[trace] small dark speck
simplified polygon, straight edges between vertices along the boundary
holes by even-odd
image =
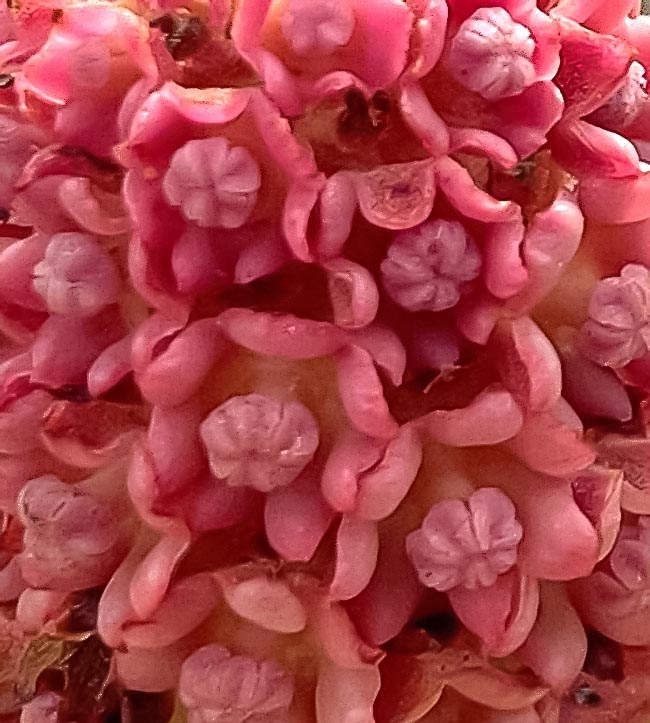
[[[0,224],[5,224],[9,221],[10,217],[10,213],[8,209],[0,207]]]
[[[52,22],[55,23],[59,22],[62,18],[64,13],[62,9],[60,8],[55,8],[52,12]]]
[[[14,85],[14,75],[7,73],[2,73],[0,76],[0,89],[8,89]]]
[[[573,692],[573,698],[575,703],[579,705],[592,706],[599,704],[602,699],[600,695],[591,689],[587,683],[581,683]]]

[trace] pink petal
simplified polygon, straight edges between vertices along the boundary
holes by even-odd
[[[228,571],[220,575],[225,601],[237,615],[264,629],[285,634],[297,633],[303,630],[307,623],[307,616],[303,605],[284,581],[261,576],[238,582],[229,579]]]
[[[533,411],[540,411],[552,408],[560,398],[562,387],[562,370],[558,356],[552,344],[535,323],[528,316],[510,321],[502,321],[496,328],[491,338],[498,371],[502,382],[520,402],[523,408]]]
[[[132,340],[131,336],[127,335],[101,352],[90,367],[87,376],[87,384],[90,395],[96,397],[104,394],[119,383],[131,370],[131,350]]]
[[[161,406],[174,406],[180,404],[197,392],[216,360],[226,350],[226,344],[214,319],[202,319],[191,324],[173,339],[166,350],[159,355],[143,370],[136,374],[138,384],[145,398],[152,403]]]
[[[322,663],[320,669],[316,691],[316,714],[319,723],[340,723],[347,721],[358,723],[374,723],[373,705],[381,684],[380,674],[377,666],[368,666],[362,669],[352,671],[329,663]]]
[[[523,289],[529,277],[520,256],[520,249],[524,236],[524,226],[520,217],[510,222],[494,225],[488,232],[486,238],[484,256],[485,284],[488,290],[497,298],[504,299],[512,297]]]
[[[65,612],[65,604],[69,593],[56,591],[27,588],[20,596],[16,608],[16,620],[23,631],[27,633],[37,634],[48,624],[63,616]]]
[[[377,561],[379,542],[376,524],[356,517],[352,515],[343,515],[337,534],[336,566],[333,579],[330,585],[329,594],[330,599],[334,601],[351,599],[360,593],[368,584],[374,572]]]
[[[220,597],[217,584],[210,573],[201,573],[185,578],[173,584],[156,610],[143,622],[128,622],[124,629],[124,641],[129,647],[144,648],[159,648],[168,646],[191,632],[209,616],[217,605]]]
[[[376,365],[387,375],[390,382],[395,386],[401,386],[406,366],[406,351],[400,339],[394,331],[386,326],[375,323],[367,327],[356,330],[348,336],[351,343],[367,351],[372,357]]]
[[[412,41],[415,51],[415,57],[408,71],[417,77],[422,77],[430,72],[439,60],[444,47],[448,14],[448,6],[444,0],[427,0],[423,3],[420,3],[413,8],[416,13],[416,21]]]
[[[246,309],[231,308],[217,316],[218,323],[225,335],[237,344],[260,354],[297,359],[309,359],[332,354],[345,343],[343,332],[333,325],[323,322],[319,322],[288,315],[259,312]]]
[[[327,273],[330,298],[334,314],[334,321],[337,326],[349,329],[355,329],[368,326],[375,318],[379,304],[379,293],[373,277],[365,267],[343,258],[336,258],[322,264]]]
[[[488,223],[499,223],[516,218],[519,213],[517,206],[511,201],[498,201],[477,187],[469,173],[465,168],[449,157],[444,157],[437,160],[435,165],[436,179],[440,188],[450,202],[462,215]]]
[[[492,132],[475,128],[450,128],[450,153],[465,152],[485,156],[505,169],[515,168],[519,159],[515,150],[506,140]]]
[[[334,517],[334,513],[326,504],[315,481],[305,475],[290,486],[275,490],[267,496],[265,511],[265,527],[268,540],[274,550],[286,560],[307,562],[311,559]]]
[[[127,651],[119,650],[115,651],[115,672],[121,684],[130,689],[150,693],[162,692],[176,688],[179,680],[182,663],[191,652],[194,645],[191,640],[183,639],[168,646],[149,649],[131,647]]]
[[[403,84],[399,100],[400,110],[406,123],[416,136],[420,138],[424,147],[435,158],[448,153],[450,144],[450,133],[445,123],[434,110],[419,83],[412,81]]]
[[[480,637],[488,654],[497,657],[505,657],[521,646],[528,636],[537,616],[539,597],[538,582],[514,570],[498,577],[492,586],[471,591],[458,586],[449,592],[449,598],[455,613],[469,630]]]
[[[356,346],[349,345],[338,352],[336,356],[339,393],[346,412],[352,424],[361,432],[370,436],[390,440],[397,432],[399,427],[391,415],[383,393],[381,383],[374,366],[372,358],[366,351]]]
[[[633,223],[644,220],[650,216],[648,212],[650,200],[650,172],[644,169],[643,173],[635,177],[627,178],[604,178],[594,177],[588,178],[580,185],[580,195],[581,207],[588,218],[598,223],[615,224]]]
[[[408,493],[419,470],[422,458],[422,449],[420,440],[414,428],[409,426],[402,426],[394,439],[389,442],[381,459],[369,470],[362,473],[359,483],[355,514],[366,520],[380,520],[390,516],[398,507]]]
[[[506,443],[506,447],[532,470],[559,477],[570,475],[583,469],[593,462],[596,456],[593,449],[581,439],[581,435],[561,421],[554,410],[530,414],[526,418],[522,429]]]
[[[418,419],[415,423],[423,432],[442,444],[459,447],[496,444],[512,438],[520,432],[523,422],[523,415],[513,396],[505,389],[499,385],[493,385],[482,392],[464,408],[452,410],[436,410]]]
[[[324,468],[321,481],[321,487],[324,498],[331,507],[338,512],[352,512],[355,508],[361,475],[366,471],[374,467],[381,459],[384,451],[383,445],[380,441],[362,434],[352,429],[346,429],[335,441]]]
[[[587,651],[587,638],[582,624],[576,612],[569,602],[564,591],[559,586],[546,584],[541,587],[540,605],[538,618],[528,638],[516,654],[522,663],[530,668],[546,683],[559,692],[564,692],[579,674],[584,663]]]
[[[131,224],[127,215],[114,215],[109,206],[110,201],[115,198],[93,187],[89,178],[72,177],[63,181],[59,188],[59,200],[63,209],[81,228],[99,236],[112,236],[124,234],[129,231]],[[103,200],[105,208],[101,205]]]

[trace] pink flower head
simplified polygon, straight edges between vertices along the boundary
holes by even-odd
[[[492,585],[498,577],[512,568],[517,558],[517,547],[522,538],[522,528],[516,517],[515,507],[507,496],[496,488],[482,488],[472,494],[466,503],[460,500],[445,500],[434,505],[425,518],[420,528],[408,536],[406,542],[407,551],[422,583],[426,586],[442,591],[449,591],[459,586],[471,590]]]
[[[266,721],[284,720],[293,700],[293,682],[286,672],[272,659],[259,662],[247,656],[237,656],[219,645],[209,645],[199,649],[184,661],[181,671],[179,693],[181,700],[189,711],[188,723],[262,723]]]
[[[261,177],[259,166],[248,150],[242,147],[231,147],[226,138],[212,138],[191,140],[174,153],[170,162],[170,167],[163,180],[163,190],[167,199],[172,205],[180,207],[185,218],[202,227],[236,228],[243,225],[249,218],[256,203]]]
[[[90,587],[105,583],[118,565],[123,552],[121,543],[122,533],[118,521],[109,505],[74,486],[65,484],[51,474],[29,481],[20,492],[17,503],[19,517],[25,528],[23,552],[19,555],[23,576],[32,586],[68,591]]]
[[[209,414],[200,427],[201,437],[206,448],[211,469],[215,476],[225,479],[232,487],[249,486],[263,492],[286,486],[294,481],[314,456],[319,443],[319,435],[317,423],[307,408],[298,402],[284,402],[258,393],[231,398]]]
[[[470,90],[491,101],[516,95],[532,84],[536,78],[533,56],[535,51],[535,41],[528,27],[515,21],[504,7],[478,8],[462,25],[450,44],[448,60],[449,69],[456,80]]]
[[[628,264],[621,271],[619,276],[607,278],[599,282],[591,298],[589,306],[589,318],[582,327],[579,343],[582,353],[592,360],[604,366],[622,367],[633,360],[641,357],[648,352],[650,341],[650,273],[646,267],[638,264]]]
[[[486,4],[476,0],[448,3],[449,11],[445,40],[443,33],[443,18],[424,12],[420,21],[435,23],[436,30],[431,29],[424,56],[430,56],[426,64],[418,57],[403,82],[401,104],[405,120],[432,152],[439,144],[440,132],[436,129],[446,127],[451,149],[470,148],[484,156],[503,160],[505,149],[523,159],[544,145],[548,132],[561,116],[563,100],[553,81],[560,62],[559,39],[556,23],[531,2],[515,2],[500,0]],[[524,116],[526,132],[521,127]]]
[[[101,2],[94,4],[77,4],[66,7],[58,23],[54,24],[44,46],[25,63],[21,87],[24,92],[32,94],[42,102],[56,106],[54,130],[60,141],[82,147],[102,156],[110,155],[112,145],[118,140],[117,119],[120,105],[132,85],[143,77],[156,78],[157,70],[148,40],[149,30],[144,20],[126,9],[107,2]]]
[[[344,79],[350,84],[360,84],[372,90],[387,87],[396,80],[406,66],[413,16],[407,3],[385,0],[246,0],[239,5],[233,24],[232,36],[238,50],[264,78],[268,92],[285,113],[297,114],[311,98],[324,96]]]
[[[108,305],[116,302],[120,288],[120,279],[116,265],[108,253],[90,236],[79,233],[59,233],[51,238],[45,252],[44,259],[35,265],[33,271],[33,283],[36,290],[45,301],[51,313],[79,316],[92,316]]]
[[[436,219],[397,234],[381,267],[384,286],[392,298],[403,307],[412,311],[440,311],[456,305],[466,284],[476,279],[480,272],[481,258],[477,245],[459,222]]]

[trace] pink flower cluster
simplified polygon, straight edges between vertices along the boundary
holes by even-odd
[[[645,74],[650,65],[650,22],[635,0],[45,0],[4,5],[0,18],[0,427],[0,598],[23,636],[60,634],[78,596],[99,589],[96,632],[112,656],[112,679],[121,691],[175,694],[175,723],[389,723],[456,719],[500,723],[557,723],[589,657],[587,632],[606,637],[614,647],[650,647],[650,111]],[[45,687],[24,701],[21,723],[64,723],[67,692]],[[452,638],[434,628],[440,618],[454,621]]]

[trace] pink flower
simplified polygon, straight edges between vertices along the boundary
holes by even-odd
[[[280,720],[290,707],[293,699],[293,681],[276,662],[267,660],[259,662],[246,656],[236,656],[226,649],[217,645],[210,645],[199,649],[184,662],[181,673],[179,692],[182,702],[189,710],[189,723],[259,723],[263,721]]]
[[[381,265],[384,286],[392,298],[402,306],[412,311],[439,311],[455,306],[459,299],[464,286],[475,279],[480,273],[481,259],[478,247],[460,223],[436,219],[425,223],[416,228],[398,233],[389,249],[387,258]]]
[[[201,437],[207,450],[211,470],[216,477],[225,479],[230,486],[250,486],[264,493],[290,484],[311,460],[319,444],[318,425],[308,409],[298,402],[285,402],[258,394],[251,394],[246,396],[233,397],[209,414],[201,425]]]
[[[580,349],[587,357],[604,366],[621,367],[646,354],[649,350],[650,334],[650,273],[646,267],[636,264],[628,264],[621,271],[619,276],[607,278],[599,282],[591,298],[589,305],[589,318],[582,327],[580,338]]]
[[[51,239],[45,251],[44,259],[35,265],[33,270],[34,288],[45,301],[51,313],[85,316],[92,316],[106,306],[116,302],[120,288],[120,280],[118,271],[114,262],[107,252],[90,236],[76,233],[55,234]]]
[[[535,81],[536,72],[533,62],[535,42],[528,27],[513,20],[512,16],[502,7],[478,9],[462,24],[451,42],[447,61],[453,77],[469,90],[477,93],[487,100],[494,100],[519,94]]]
[[[20,492],[17,504],[19,517],[25,528],[24,549],[20,556],[20,566],[24,577],[33,586],[65,591],[87,588],[105,583],[114,571],[123,556],[123,534],[115,514],[106,503],[71,485],[67,485],[51,475],[32,480],[26,484]]]
[[[517,548],[522,536],[522,527],[516,519],[514,506],[508,497],[497,488],[484,488],[472,494],[467,503],[455,499],[435,504],[425,518],[421,528],[407,537],[407,550],[423,584],[441,591],[447,591],[459,586],[469,589],[491,586],[499,576],[511,569],[517,559]]]
[[[64,9],[61,19],[53,26],[43,47],[25,63],[21,91],[56,107],[53,131],[60,141],[83,147],[101,156],[110,156],[112,145],[118,141],[117,119],[119,107],[127,92],[135,82],[144,77],[152,79],[157,76],[157,69],[148,43],[149,35],[147,24],[132,12],[109,3],[100,2],[92,5],[73,5]]]
[[[202,227],[238,228],[247,221],[255,205],[261,181],[260,168],[247,149],[240,147],[231,147],[226,139],[222,138],[190,140],[172,155],[169,168],[163,180],[163,190],[169,203],[180,207],[186,219]]]

